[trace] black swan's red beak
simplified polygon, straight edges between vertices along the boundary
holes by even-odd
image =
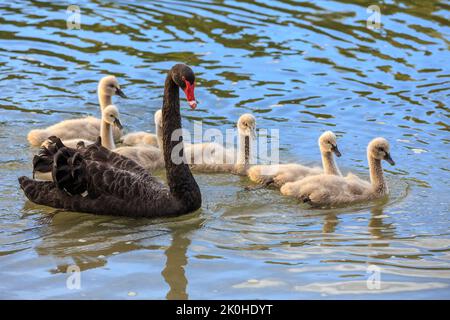
[[[195,86],[195,82],[191,84],[189,81],[185,80],[184,79],[185,84],[185,88],[183,91],[185,92],[186,96],[186,97],[191,108],[191,109],[195,109],[197,106],[197,104],[194,93]]]

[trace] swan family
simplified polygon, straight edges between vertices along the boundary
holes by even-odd
[[[141,131],[124,134],[119,109],[112,101],[114,95],[126,98],[115,76],[106,76],[100,80],[97,88],[101,119],[90,117],[67,120],[43,129],[34,129],[29,132],[27,138],[31,146],[40,146],[39,153],[33,157],[33,178],[19,177],[19,184],[27,198],[37,204],[68,210],[99,214],[138,217],[161,217],[176,216],[195,211],[201,207],[202,195],[193,173],[230,173],[246,177],[256,185],[247,189],[274,187],[283,195],[293,197],[314,207],[346,205],[363,201],[368,201],[386,196],[389,192],[383,173],[382,163],[383,159],[393,166],[388,140],[376,137],[368,144],[367,153],[370,175],[370,182],[350,173],[343,177],[334,157],[340,157],[336,135],[331,131],[325,132],[317,139],[323,167],[306,166],[299,163],[256,165],[256,118],[250,113],[241,115],[237,122],[238,148],[227,148],[216,142],[196,143],[184,143],[182,134],[174,139],[174,133],[182,129],[179,90],[183,91],[192,110],[198,105],[195,99],[195,75],[191,68],[184,64],[176,64],[168,71],[165,82],[162,108],[154,113],[155,133]],[[167,184],[163,183],[151,173],[159,169],[165,169]],[[174,155],[178,156],[184,161],[174,161]]]

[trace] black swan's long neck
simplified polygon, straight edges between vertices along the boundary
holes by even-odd
[[[201,195],[200,190],[188,166],[185,161],[176,161],[176,164],[172,160],[172,151],[177,144],[182,143],[183,139],[181,133],[178,140],[172,142],[172,133],[176,130],[181,128],[180,102],[179,99],[179,87],[172,79],[170,71],[165,82],[165,86],[162,113],[163,148],[167,179],[170,190],[173,196],[182,202],[185,209],[191,211],[198,209],[201,205]],[[183,150],[181,148],[180,154],[184,159]]]

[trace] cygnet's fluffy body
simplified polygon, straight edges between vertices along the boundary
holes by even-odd
[[[34,146],[41,146],[44,141],[51,136],[56,136],[63,140],[80,139],[82,140],[95,141],[100,133],[101,123],[101,119],[90,116],[82,118],[76,119],[65,120],[56,124],[43,129],[34,129],[29,132],[27,138],[30,144]],[[98,87],[98,96],[101,109],[102,110],[107,106],[111,104],[112,96],[117,94],[123,97],[125,97],[116,78],[113,76],[106,76],[100,80]],[[113,128],[113,137],[118,140],[122,133],[118,128]]]
[[[133,146],[144,145],[158,147],[162,150],[162,114],[161,110],[155,111],[154,118],[156,133],[154,134],[143,131],[133,132],[127,134],[121,137],[121,142],[126,146]]]
[[[280,190],[283,195],[293,196],[306,203],[316,206],[332,206],[349,204],[357,202],[367,201],[383,197],[389,193],[387,184],[384,179],[383,170],[380,161],[385,160],[392,165],[395,164],[390,155],[390,147],[388,141],[383,138],[376,138],[369,143],[367,150],[367,154],[370,172],[370,182],[361,179],[353,174],[349,174],[345,177],[332,175],[318,175],[309,177],[283,185]]]
[[[330,131],[326,131],[319,137],[318,142],[322,157],[323,169],[319,167],[310,167],[295,163],[267,165],[260,165],[252,166],[248,171],[248,177],[253,181],[263,185],[273,184],[274,186],[279,187],[287,183],[302,179],[308,176],[312,176],[324,173],[331,175],[341,175],[341,174],[333,158],[333,153],[337,156],[341,155],[337,147],[337,140],[335,134]]]
[[[139,145],[137,146],[126,146],[117,148],[113,150],[113,151],[133,160],[149,171],[153,171],[159,169],[164,168],[164,159],[162,151],[158,148],[153,146],[147,145]]]
[[[217,143],[189,144],[185,144],[185,154],[190,158],[191,168],[194,172],[215,173],[231,173],[239,175],[246,175],[249,167],[253,160],[253,150],[256,133],[256,120],[254,116],[250,114],[242,114],[238,120],[237,125],[239,142],[238,149],[228,149]]]

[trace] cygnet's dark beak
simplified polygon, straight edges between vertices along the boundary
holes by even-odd
[[[121,89],[116,87],[116,91],[115,93],[121,97],[124,98],[128,98]]]
[[[331,151],[334,152],[337,157],[341,157],[341,153],[338,148],[337,145],[332,145]]]
[[[395,161],[392,159],[390,153],[388,153],[386,152],[384,159],[385,160],[391,165],[395,165]]]
[[[121,130],[123,129],[123,127],[119,119],[117,118],[115,118],[114,123],[117,128]]]

